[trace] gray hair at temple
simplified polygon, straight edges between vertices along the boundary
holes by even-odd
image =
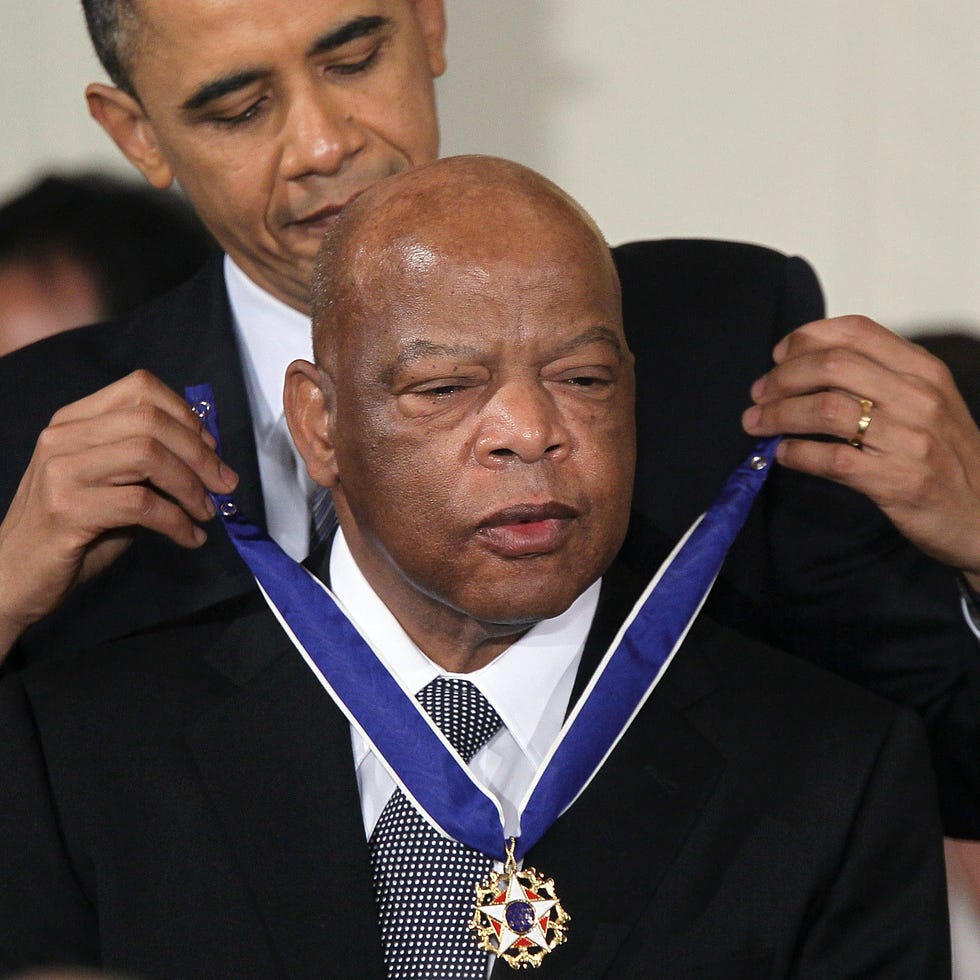
[[[100,62],[115,85],[134,98],[138,98],[130,74],[139,25],[139,14],[137,8],[137,0],[81,0],[90,37]]]

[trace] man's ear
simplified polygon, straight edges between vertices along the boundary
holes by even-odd
[[[139,101],[116,87],[100,83],[91,83],[85,91],[90,114],[104,129],[131,163],[140,170],[151,185],[159,189],[166,189],[173,183],[174,174],[169,162],[161,150],[154,128]]]
[[[410,0],[415,16],[427,48],[429,64],[433,79],[440,76],[446,71],[445,43],[446,39],[446,20],[443,0]]]
[[[305,462],[310,477],[321,486],[332,488],[338,484],[338,472],[332,434],[333,410],[332,399],[325,390],[331,384],[314,364],[304,360],[296,360],[289,365],[285,377],[283,399],[286,419],[291,436]]]

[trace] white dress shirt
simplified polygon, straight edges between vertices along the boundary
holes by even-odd
[[[499,800],[505,817],[505,833],[509,836],[518,834],[518,809],[539,765],[562,727],[574,681],[598,602],[600,583],[596,582],[560,616],[537,624],[484,668],[464,675],[449,674],[433,662],[414,644],[361,574],[339,530],[330,557],[330,586],[361,633],[369,641],[406,692],[413,696],[436,676],[461,676],[475,684],[503,720],[503,726],[471,760],[469,768],[474,777]],[[352,744],[366,837],[370,837],[380,813],[396,786],[393,779],[358,730],[352,728]]]
[[[286,367],[297,358],[312,359],[311,327],[309,318],[283,303],[253,283],[226,254],[224,269],[234,328],[240,349],[247,396],[252,416],[260,476],[266,512],[266,525],[271,536],[293,559],[302,560],[309,552],[311,499],[315,486],[290,438],[284,417],[282,395]],[[250,519],[260,522],[262,515],[247,515]]]

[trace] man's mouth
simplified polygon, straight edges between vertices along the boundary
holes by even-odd
[[[292,226],[319,232],[325,232],[332,220],[344,210],[342,205],[329,205],[300,218],[295,219],[290,222]]]
[[[314,231],[322,234],[343,210],[349,204],[357,198],[364,189],[354,192],[343,204],[331,204],[325,205],[314,211],[308,212],[305,216],[288,221],[289,225]]]
[[[521,504],[501,509],[481,522],[477,533],[493,550],[506,557],[524,557],[549,553],[557,549],[567,535],[573,521],[579,516],[579,512],[568,505],[555,502],[550,502],[543,504]]]

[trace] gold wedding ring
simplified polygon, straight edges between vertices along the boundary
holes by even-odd
[[[855,436],[849,440],[850,445],[859,449],[863,448],[864,436],[872,420],[871,414],[874,404],[871,399],[861,398],[859,402],[861,410],[861,416],[859,420]]]

